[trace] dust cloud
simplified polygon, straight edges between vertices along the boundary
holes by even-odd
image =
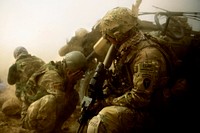
[[[84,1],[80,0],[53,0],[49,1],[43,0],[33,0],[35,1],[20,0],[20,2],[17,0],[2,0],[0,3],[0,70],[0,78],[7,86],[7,75],[9,67],[15,62],[13,55],[13,50],[18,46],[25,46],[31,55],[35,55],[41,58],[48,63],[51,60],[60,60],[63,58],[58,55],[58,50],[73,36],[76,29],[81,28],[85,28],[90,31],[91,27],[109,10],[117,6],[124,6],[130,8],[134,2],[134,0],[103,0],[99,1],[89,0]],[[176,0],[176,2],[173,0],[143,0],[140,6],[140,12],[155,11],[159,11],[152,6],[155,6],[171,11],[200,12],[200,0]],[[195,25],[196,29],[200,30],[200,23],[191,22],[192,25]]]
[[[89,32],[94,24],[109,10],[115,7],[120,6],[131,8],[131,7],[135,0],[98,0],[100,1],[92,0],[25,0],[0,0],[0,81],[2,81],[5,86],[6,90],[2,93],[0,91],[0,106],[2,106],[3,102],[12,97],[15,96],[15,85],[8,85],[7,80],[8,69],[15,61],[13,54],[14,49],[18,46],[24,46],[28,50],[30,54],[38,56],[46,62],[48,62],[52,60],[57,61],[62,59],[64,57],[60,57],[58,53],[59,49],[73,36],[75,31],[80,28],[86,28]],[[200,0],[142,0],[139,12],[146,12],[163,11],[157,9],[152,6],[155,6],[169,11],[192,12],[200,12]],[[15,119],[11,119],[12,121],[1,112],[0,113],[0,119],[6,122],[0,122],[0,132],[15,133],[23,132],[25,133],[27,132],[21,130],[19,125],[20,121]],[[197,21],[190,21],[191,26],[195,29],[192,30],[200,31],[200,23]],[[146,16],[142,16],[142,19],[151,20],[153,19]],[[65,125],[69,125],[68,123]]]

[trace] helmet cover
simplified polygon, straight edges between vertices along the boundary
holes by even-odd
[[[117,40],[118,40],[122,39],[124,34],[134,27],[136,26],[137,22],[137,18],[133,12],[129,8],[123,7],[117,7],[107,12],[105,16],[102,19],[100,23],[101,30],[103,35],[108,35]]]

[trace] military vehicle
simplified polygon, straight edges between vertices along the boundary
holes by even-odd
[[[200,12],[178,12],[170,11],[154,6],[154,7],[159,9],[163,11],[151,12],[139,12],[138,15],[139,18],[145,15],[153,16],[154,20],[153,21],[147,20],[149,21],[143,20],[141,20],[139,21],[140,29],[147,32],[156,31],[161,31],[159,32],[163,35],[166,35],[174,39],[180,39],[187,35],[194,35],[199,34],[200,31],[195,31],[193,25],[190,25],[188,21],[195,20],[197,24],[199,20],[200,22]],[[198,28],[200,28],[199,26]]]

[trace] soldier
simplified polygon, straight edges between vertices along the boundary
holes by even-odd
[[[169,88],[172,82],[170,78],[173,77],[173,73],[176,66],[177,61],[178,61],[173,51],[167,50],[161,46],[155,41],[151,40],[141,32],[138,28],[138,23],[137,12],[136,14],[128,8],[122,7],[117,7],[107,12],[105,16],[101,19],[100,26],[101,31],[104,38],[105,39],[115,46],[115,48],[117,51],[115,58],[113,59],[114,73],[112,80],[107,79],[110,84],[108,84],[108,91],[110,86],[110,92],[112,89],[112,94],[114,98],[110,100],[104,100],[104,108],[95,116],[91,119],[88,125],[87,131],[88,133],[109,132],[121,133],[124,132],[128,133],[131,132],[140,132],[147,131],[154,128],[154,119],[152,119],[152,112],[155,112],[162,107],[166,100],[169,95],[165,88]],[[96,90],[91,90],[92,93]]]
[[[30,104],[27,110],[24,114],[26,113],[25,117],[23,120],[23,127],[28,129],[35,130],[38,132],[48,133],[53,132],[59,132],[65,120],[67,120],[74,111],[79,100],[78,92],[74,88],[74,86],[79,79],[83,76],[85,70],[86,64],[86,59],[84,55],[79,51],[73,51],[66,54],[64,60],[56,62],[52,61],[42,67],[36,72],[31,76],[27,83],[26,90],[24,91],[25,95],[24,102]]]
[[[41,59],[28,53],[27,49],[26,48],[22,46],[19,46],[15,48],[14,53],[14,57],[16,60],[14,64],[9,68],[7,80],[8,84],[13,85],[15,84],[15,94],[16,96],[20,101],[23,101],[23,89],[25,88],[26,84],[26,83],[33,73],[37,70],[43,65],[46,63]],[[22,103],[22,110],[26,105],[22,102]],[[23,119],[23,111],[21,111],[21,119]]]
[[[31,75],[43,65],[46,63],[41,59],[35,56],[29,54],[27,50],[27,49],[22,46],[18,46],[20,47],[15,48],[14,53],[14,57],[16,60],[14,64],[9,68],[8,74],[7,81],[10,85],[14,85],[14,83],[16,88],[15,92],[15,94],[21,101],[21,93],[27,81]]]

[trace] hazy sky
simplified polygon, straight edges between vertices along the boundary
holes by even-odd
[[[70,39],[78,28],[85,28],[89,30],[96,22],[99,19],[109,10],[115,7],[120,6],[131,7],[135,0],[0,0],[0,77],[4,80],[6,79],[9,66],[15,61],[13,55],[13,50],[18,46],[25,46],[31,54],[38,56],[45,60],[47,62],[51,60],[58,60],[62,59],[58,54],[58,50],[66,43],[66,39]],[[200,0],[143,0],[143,1],[140,7],[140,11],[155,11],[155,8],[151,7],[154,5],[171,11],[181,11],[200,12]],[[197,24],[197,28],[199,28],[200,24]]]

